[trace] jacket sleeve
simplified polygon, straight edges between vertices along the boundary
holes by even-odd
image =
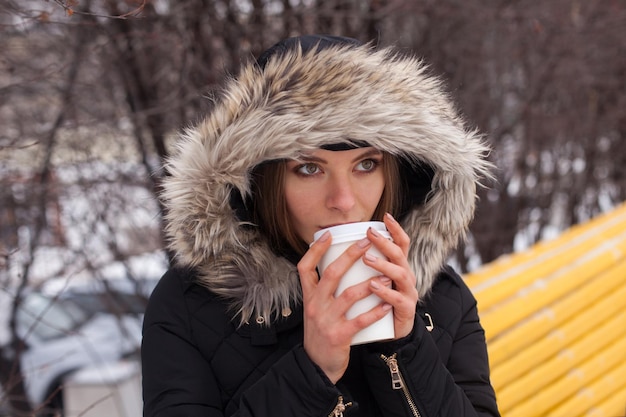
[[[368,369],[367,373],[370,386],[385,417],[398,416],[416,416],[410,405],[412,402],[421,417],[499,417],[494,391],[489,380],[489,368],[484,331],[479,321],[475,299],[460,277],[454,276],[461,297],[455,297],[459,313],[453,329],[447,329],[451,337],[449,352],[446,359],[442,359],[442,354],[431,334],[427,330],[423,319],[417,315],[413,333],[403,340],[387,344],[380,344],[378,349],[371,349],[367,356]],[[400,378],[399,382],[392,386],[391,371],[384,358],[394,358],[397,362]]]
[[[237,416],[274,417],[302,416],[319,417],[325,417],[331,414],[337,403],[340,394],[336,387],[331,383],[311,361],[300,344],[286,355],[271,368],[269,372],[243,394]]]
[[[185,304],[180,276],[170,271],[164,276],[152,295],[145,315],[142,348],[142,377],[144,408],[143,417],[220,417],[229,416],[238,417],[327,416],[335,406],[339,394],[334,386],[309,359],[301,345],[295,347],[273,365],[269,372],[241,394],[236,404],[231,404],[225,411],[221,390],[209,364],[192,341],[189,316]]]

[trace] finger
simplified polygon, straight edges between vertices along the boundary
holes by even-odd
[[[392,288],[389,284],[391,280],[386,277],[377,277],[370,280],[369,284],[372,292],[388,303],[394,306],[395,310],[402,310],[407,307],[409,312],[414,312],[416,302],[418,301],[418,293],[416,288],[412,287],[406,292],[402,292],[396,288]]]
[[[385,302],[381,302],[380,304],[370,310],[359,315],[350,320],[347,321],[347,325],[352,326],[351,333],[355,333],[367,327],[381,319],[393,308],[391,304]]]
[[[368,266],[380,272],[380,274],[393,280],[395,287],[398,291],[403,292],[412,291],[416,285],[416,279],[405,258],[396,258],[397,264],[392,262],[393,258],[389,260],[377,257],[368,251],[363,258],[363,262]]]
[[[330,232],[325,232],[319,239],[315,241],[301,259],[297,266],[300,278],[304,298],[314,290],[318,283],[319,277],[316,269],[317,265],[324,254],[330,246],[332,240]]]
[[[374,268],[382,274],[395,279],[405,275],[410,269],[408,260],[402,249],[393,242],[382,235],[374,229],[367,230],[368,237],[374,245],[384,256],[382,259],[377,257],[371,252],[365,253],[364,260],[367,265]]]
[[[417,281],[408,261],[408,254],[410,243],[410,238],[397,221],[388,213],[385,216],[385,223],[393,238],[393,242],[383,236],[372,229],[368,235],[374,244],[387,258],[388,262],[370,257],[364,261],[366,264],[378,270],[383,274],[393,279],[396,287],[400,292],[412,291],[415,287]]]
[[[335,305],[336,305],[336,312],[343,317],[349,309],[357,302],[371,295],[372,293],[372,289],[369,282],[369,278],[365,280],[347,288],[337,297]]]
[[[384,217],[384,222],[395,244],[401,248],[405,256],[407,256],[409,251],[410,243],[410,239],[408,235],[399,223],[390,213],[386,213]]]
[[[375,280],[372,280],[373,292],[385,302],[385,303],[393,306],[394,322],[396,337],[403,337],[410,333],[413,327],[415,317],[416,307],[419,298],[416,290],[409,296],[405,295],[381,285],[377,286]]]
[[[404,268],[408,268],[408,263],[407,256],[403,249],[394,242],[388,239],[371,227],[366,234],[377,249],[393,264],[398,265]],[[384,275],[389,275],[390,271],[382,271]]]

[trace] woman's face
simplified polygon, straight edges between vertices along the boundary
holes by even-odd
[[[342,151],[317,150],[299,161],[288,161],[285,177],[285,195],[288,213],[295,231],[306,243],[313,242],[313,234],[320,229],[341,224],[371,220],[384,190],[385,184],[382,164],[384,154],[371,147]]]

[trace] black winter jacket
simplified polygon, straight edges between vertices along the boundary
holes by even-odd
[[[215,98],[210,115],[180,134],[167,164],[161,196],[165,210],[165,231],[171,252],[175,254],[175,268],[166,274],[152,296],[146,315],[142,353],[145,417],[200,416],[326,417],[344,403],[346,416],[416,416],[404,396],[406,392],[422,417],[497,416],[495,400],[489,381],[485,342],[472,295],[454,271],[442,268],[450,252],[466,234],[475,209],[477,183],[491,171],[482,137],[473,129],[467,129],[436,77],[431,76],[422,61],[389,48],[378,49],[333,37],[314,36],[287,40],[258,62],[246,63]],[[254,221],[254,172],[269,161],[296,160],[316,149],[338,150],[363,146],[373,147],[397,161],[398,206],[392,211],[411,240],[407,258],[422,302],[412,335],[398,341],[353,347],[348,371],[335,387],[306,356],[302,343],[302,291],[295,260],[286,255],[289,248],[276,248]],[[391,372],[397,360],[399,373]]]
[[[227,303],[194,282],[193,271],[169,270],[152,294],[144,322],[143,374],[145,417],[191,417],[244,416],[269,417],[306,416],[322,417],[331,415],[340,397],[347,406],[344,416],[415,416],[408,404],[413,403],[421,417],[498,416],[495,396],[489,380],[484,334],[478,319],[475,300],[461,278],[447,267],[437,278],[431,292],[420,306],[413,334],[402,340],[353,347],[348,371],[335,387],[310,360],[302,347],[302,310],[298,309],[269,327],[251,323],[239,327],[231,319]],[[407,400],[402,385],[396,384],[385,358],[395,357],[405,386],[412,401]]]

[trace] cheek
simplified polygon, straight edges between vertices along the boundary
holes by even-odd
[[[298,193],[286,193],[285,197],[286,199],[287,211],[291,217],[296,216],[302,211],[302,199]]]
[[[378,175],[373,178],[366,184],[362,188],[361,192],[363,204],[370,210],[372,215],[379,203],[383,193],[385,185],[384,177],[381,172],[381,175]]]
[[[299,189],[300,190],[292,190],[285,193],[285,199],[289,220],[295,232],[300,238],[306,242],[312,241],[312,236],[315,230],[315,215],[320,212],[319,206],[316,206],[315,198],[311,197],[316,193]]]
[[[301,219],[306,216],[308,208],[310,210],[314,193],[310,190],[305,189],[301,186],[293,185],[289,187],[289,183],[285,189],[285,201],[289,215],[297,222]]]

